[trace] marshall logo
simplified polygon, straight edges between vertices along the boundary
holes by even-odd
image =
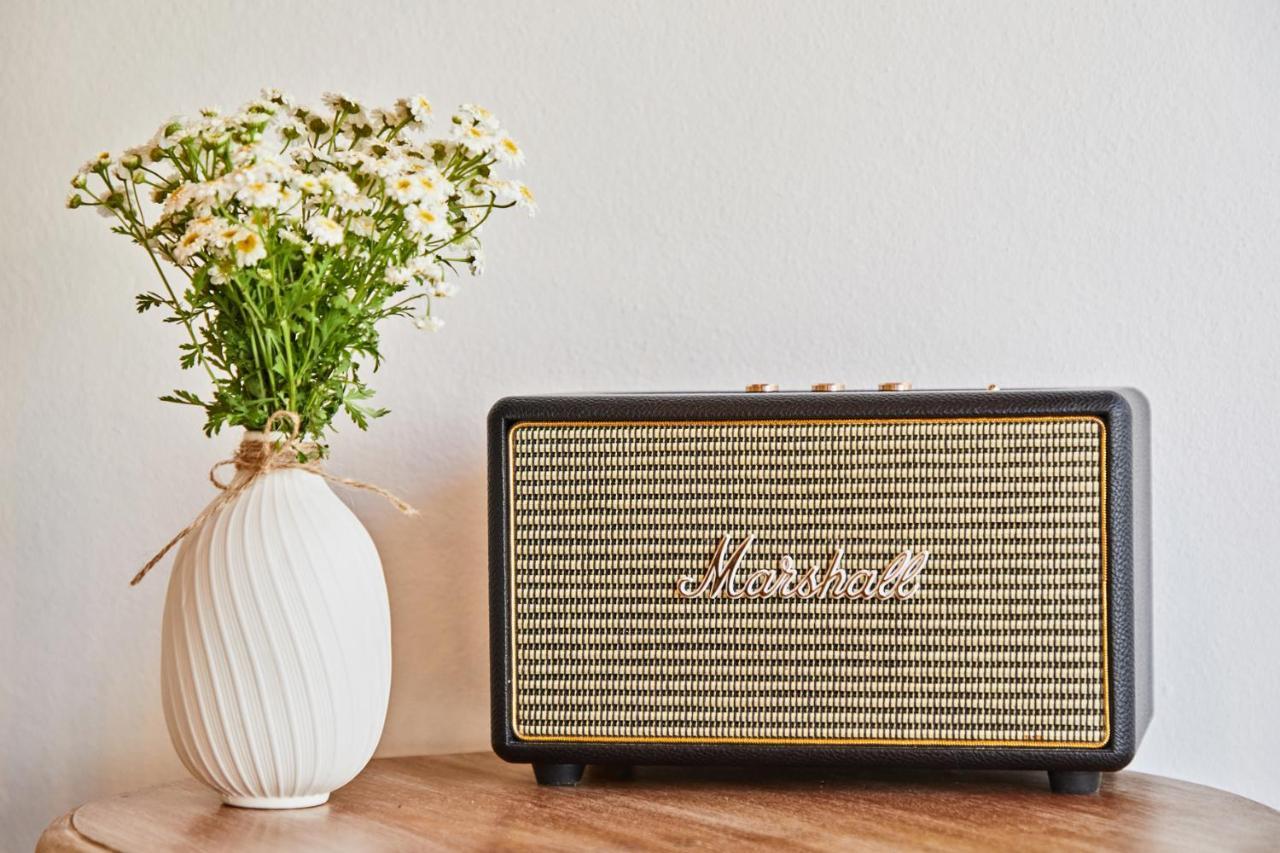
[[[725,535],[718,541],[702,577],[684,577],[677,586],[677,594],[688,599],[701,598],[760,599],[771,598],[873,600],[906,600],[915,596],[921,585],[921,576],[929,560],[929,552],[906,549],[892,559],[882,570],[866,569],[850,572],[843,567],[844,547],[840,548],[824,563],[814,561],[807,570],[798,567],[793,557],[783,555],[776,569],[758,569],[744,575],[741,566],[755,539],[754,534],[749,536],[730,552],[731,536]]]

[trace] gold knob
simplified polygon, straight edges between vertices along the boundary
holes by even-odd
[[[880,391],[905,391],[910,390],[912,386],[910,382],[897,381],[895,382],[890,382],[882,383],[878,386]]]
[[[775,392],[779,390],[779,386],[777,384],[769,383],[756,383],[746,386],[746,391],[752,393]]]
[[[811,390],[815,392],[831,392],[844,391],[846,387],[844,383],[836,382],[822,382],[811,385]]]

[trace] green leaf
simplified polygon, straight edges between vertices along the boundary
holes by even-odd
[[[166,300],[158,294],[153,292],[139,293],[135,298],[135,302],[137,313],[143,313],[148,310],[165,304]]]
[[[202,407],[206,405],[197,395],[191,392],[182,390],[175,389],[171,394],[159,397],[159,401],[188,405],[193,405]]]

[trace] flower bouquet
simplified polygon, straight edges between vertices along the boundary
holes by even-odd
[[[482,272],[481,228],[495,210],[519,206],[535,212],[532,192],[497,172],[523,162],[524,152],[487,109],[465,104],[453,114],[444,135],[428,133],[433,107],[424,97],[401,99],[388,109],[369,109],[345,94],[326,94],[322,108],[300,106],[282,92],[269,90],[230,115],[206,109],[194,118],[169,120],[144,144],[91,159],[73,178],[70,208],[93,207],[121,234],[145,250],[160,284],[136,297],[139,312],[159,310],[186,332],[179,363],[208,375],[209,391],[175,390],[160,399],[204,408],[206,435],[234,425],[247,430],[238,451],[210,472],[220,494],[134,577],[136,583],[180,541],[166,602],[162,648],[162,681],[166,718],[174,746],[190,771],[236,806],[284,808],[319,804],[367,763],[382,731],[390,685],[390,633],[385,584],[376,550],[364,527],[330,489],[326,480],[379,492],[408,513],[411,508],[375,486],[335,477],[322,469],[326,435],[341,412],[362,429],[387,411],[372,405],[366,375],[380,366],[379,323],[405,316],[422,328],[439,329],[438,301],[456,294],[458,271]],[[235,467],[227,483],[216,475],[221,464]]]

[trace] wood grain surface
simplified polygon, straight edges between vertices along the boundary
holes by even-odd
[[[560,849],[981,850],[1280,850],[1280,814],[1248,799],[1203,786],[1134,772],[1105,775],[1099,796],[1051,796],[1044,773],[990,772],[845,772],[826,769],[801,770],[642,768],[631,774],[593,767],[579,788],[536,787],[529,766],[505,764],[489,752],[446,756],[379,759],[322,807],[279,813],[223,807],[217,795],[189,779],[86,804],[51,824],[36,850],[319,851]]]

